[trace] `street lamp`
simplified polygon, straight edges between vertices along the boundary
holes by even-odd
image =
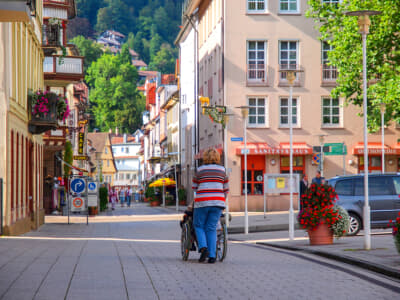
[[[320,150],[320,167],[321,177],[324,177],[323,172],[323,161],[324,163],[323,158],[324,160],[323,153],[324,139],[326,135],[321,134],[320,136],[319,134]]]
[[[382,144],[382,157],[381,161],[382,167],[382,173],[385,173],[385,155],[384,138],[384,117],[386,109],[386,104],[383,102],[380,103],[381,121],[381,132],[382,136],[381,140]]]
[[[235,108],[241,108],[241,112],[244,123],[244,150],[243,148],[244,156],[244,187],[245,203],[245,207],[244,224],[245,234],[248,234],[248,226],[249,228],[248,219],[248,201],[247,194],[248,196],[247,177],[247,133],[246,135],[248,113],[249,107],[247,106],[240,106]]]
[[[365,197],[363,216],[364,214],[364,223],[365,233],[364,246],[366,250],[371,250],[371,238],[370,215],[370,211],[368,190],[368,150],[367,121],[367,56],[366,51],[367,43],[367,35],[369,32],[369,27],[371,23],[369,16],[382,14],[378,11],[366,10],[361,10],[359,11],[355,11],[347,12],[346,15],[351,16],[357,16],[358,20],[359,32],[362,36],[363,65],[363,108],[364,130],[364,199]]]
[[[293,91],[293,87],[297,74],[303,71],[295,65],[290,64],[284,66],[280,68],[279,72],[286,73],[286,78],[289,85],[289,100],[288,107],[289,105],[288,120],[289,125],[290,145],[290,149],[289,153],[290,161],[290,174],[289,185],[290,197],[289,218],[289,239],[292,240],[294,239],[294,220],[293,197],[293,189],[294,185],[293,178],[293,134],[292,105]]]
[[[176,211],[179,211],[179,206],[178,191],[178,187],[177,185],[178,181],[176,171],[177,164],[177,160],[174,159],[174,169],[175,187],[176,205]],[[167,154],[169,155],[167,156],[174,156],[179,154],[179,152],[171,152]]]

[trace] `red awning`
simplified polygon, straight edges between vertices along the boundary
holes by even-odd
[[[247,143],[247,154],[250,155],[290,155],[290,143],[280,143],[278,147],[271,147],[266,143]],[[293,143],[293,155],[311,155],[313,152],[312,147],[305,143],[301,143],[297,142],[298,143]],[[244,155],[244,142],[238,147],[236,149],[236,155]]]
[[[195,157],[196,161],[198,159],[202,159],[202,158],[204,151],[210,148],[211,148],[213,147],[210,147],[200,150],[200,152],[196,154],[195,153]],[[221,156],[223,152],[222,146],[220,145],[215,147],[214,147],[220,154]]]
[[[382,144],[378,142],[370,142],[372,143],[368,143],[367,147],[368,151],[368,154],[382,154]],[[360,142],[353,146],[352,150],[352,154],[355,155],[363,155],[364,153],[364,143]],[[384,145],[384,153],[389,155],[393,155],[400,154],[400,144],[398,148],[394,147],[392,148],[386,145]]]

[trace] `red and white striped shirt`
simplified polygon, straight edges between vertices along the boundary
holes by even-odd
[[[226,174],[225,168],[222,166],[214,164],[202,165],[204,166],[199,167],[193,179],[192,188],[196,192],[194,208],[202,207],[211,206],[216,206],[225,208],[225,199],[227,194],[229,190],[229,180]]]

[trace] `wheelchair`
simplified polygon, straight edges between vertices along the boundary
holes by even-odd
[[[184,261],[188,261],[190,251],[197,251],[198,247],[195,231],[193,224],[193,212],[189,211],[186,211],[183,219],[180,224],[181,224],[181,254]],[[222,213],[219,222],[217,226],[217,235],[216,256],[217,260],[222,262],[225,258],[227,253],[227,228],[225,218],[227,213]]]

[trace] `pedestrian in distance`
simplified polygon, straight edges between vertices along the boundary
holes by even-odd
[[[132,198],[132,189],[130,186],[126,189],[127,205],[129,207],[130,207]]]
[[[325,178],[323,177],[321,177],[321,172],[318,170],[317,169],[316,175],[317,176],[312,179],[312,183],[321,184],[325,183]]]
[[[215,263],[216,259],[217,225],[221,216],[222,212],[225,208],[225,201],[229,188],[228,184],[229,180],[224,167],[220,165],[220,154],[216,149],[212,148],[205,151],[203,155],[203,160],[204,164],[198,168],[193,180],[192,187],[195,193],[194,202],[194,227],[198,243],[200,255],[199,262],[204,262],[208,256],[208,263]]]
[[[300,182],[300,210],[302,209],[303,205],[302,200],[302,196],[305,194],[308,187],[308,176],[306,174],[302,174],[302,180]]]
[[[124,188],[121,188],[119,192],[119,200],[121,204],[121,207],[124,207],[125,197],[125,195],[126,193]]]
[[[117,201],[117,193],[114,187],[110,189],[109,196],[109,201],[111,202],[112,210],[115,210],[115,204]]]

